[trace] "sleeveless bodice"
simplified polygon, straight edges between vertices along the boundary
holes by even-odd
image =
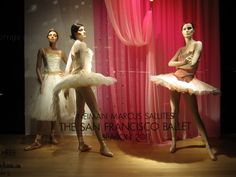
[[[190,82],[193,78],[196,72],[197,68],[196,66],[194,67],[193,67],[190,69],[177,68],[176,72],[173,74],[180,80],[184,80],[182,81]],[[178,57],[178,61],[182,61],[189,56],[193,55],[193,51],[183,54],[182,51],[181,51]]]
[[[93,51],[85,45],[82,43],[78,41],[76,41],[74,45],[75,45],[75,48],[79,48],[79,50],[77,50],[71,51],[71,53],[74,57],[72,59],[72,67],[73,65],[72,72],[73,74],[77,73],[83,70],[87,72],[91,72],[92,66]]]
[[[45,54],[45,59],[46,61],[44,63],[45,72],[48,73],[53,72],[57,72],[61,71],[60,67],[61,63],[61,58],[58,54],[46,53]]]

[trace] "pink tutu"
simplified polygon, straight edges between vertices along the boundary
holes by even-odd
[[[150,76],[150,80],[154,83],[158,85],[161,85],[169,89],[169,90],[192,94],[200,95],[211,94],[220,94],[220,90],[206,83],[199,80],[195,77],[190,81],[188,82],[180,80],[173,74],[175,73],[170,73],[166,74],[163,74]]]

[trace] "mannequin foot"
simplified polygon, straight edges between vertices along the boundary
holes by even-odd
[[[55,145],[59,144],[58,140],[56,139],[55,135],[51,135],[50,138],[50,142]]]
[[[211,159],[211,160],[216,161],[217,159],[215,155],[216,151],[215,153],[215,150],[213,150],[208,146],[206,146]]]
[[[102,146],[100,150],[100,154],[108,157],[113,157],[114,155],[105,144],[104,146]]]
[[[38,134],[37,134],[35,139],[34,143],[33,143],[30,145],[25,147],[24,150],[27,151],[28,151],[40,148],[42,147],[42,144],[40,143],[42,138],[42,136]]]
[[[42,147],[42,144],[39,142],[37,141],[35,142],[30,145],[25,147],[24,150],[27,151],[28,151],[40,148]]]
[[[176,152],[176,145],[177,144],[173,143],[172,144],[169,151],[171,152],[169,153],[173,153]]]
[[[52,131],[51,129],[50,141],[52,144],[57,145],[59,143],[55,136],[55,132],[57,132],[53,129]]]
[[[78,148],[80,152],[86,152],[91,150],[92,148],[92,147],[86,144],[79,145],[79,148]]]
[[[217,153],[216,149],[215,148],[211,148],[212,151],[214,155]]]

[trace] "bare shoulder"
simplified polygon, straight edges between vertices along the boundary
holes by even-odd
[[[39,55],[43,56],[45,51],[45,48],[39,48],[38,51],[38,55]]]
[[[200,41],[195,41],[195,45],[201,47],[202,46],[202,42]]]
[[[202,42],[200,41],[195,41],[194,44],[196,50],[200,50],[201,52],[202,48]]]
[[[59,53],[61,57],[65,57],[66,55],[66,54],[63,50],[59,50]]]
[[[62,50],[58,50],[58,53],[62,54],[66,53]]]
[[[177,52],[179,52],[185,49],[185,47],[182,47],[178,48]]]
[[[46,49],[43,48],[39,48],[38,51],[38,53],[44,53],[42,52]]]
[[[83,47],[86,47],[86,43],[82,41],[76,40],[74,44],[75,45]]]

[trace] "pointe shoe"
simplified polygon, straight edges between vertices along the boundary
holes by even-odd
[[[86,144],[82,144],[84,145],[79,145],[79,148],[78,148],[80,152],[86,152],[91,150],[92,148],[92,147]]]
[[[216,161],[217,159],[217,157],[213,154],[214,155],[210,155],[210,157],[212,161]]]
[[[217,160],[217,156],[216,158],[215,154],[216,153],[214,149],[213,151],[208,145],[207,148],[209,154],[212,161],[216,161]]]
[[[216,161],[217,159],[217,158],[213,152],[209,152],[210,157],[212,161]]]
[[[55,135],[51,135],[50,138],[51,143],[55,145],[59,144],[58,140],[55,138]]]
[[[108,149],[109,148],[105,146],[100,149],[100,154],[105,156],[108,157],[112,157],[115,155]]]
[[[40,148],[42,147],[42,145],[39,141],[35,141],[34,143],[24,148],[25,151],[28,151]]]
[[[176,152],[176,145],[171,145],[170,149],[170,153],[172,153]]]

